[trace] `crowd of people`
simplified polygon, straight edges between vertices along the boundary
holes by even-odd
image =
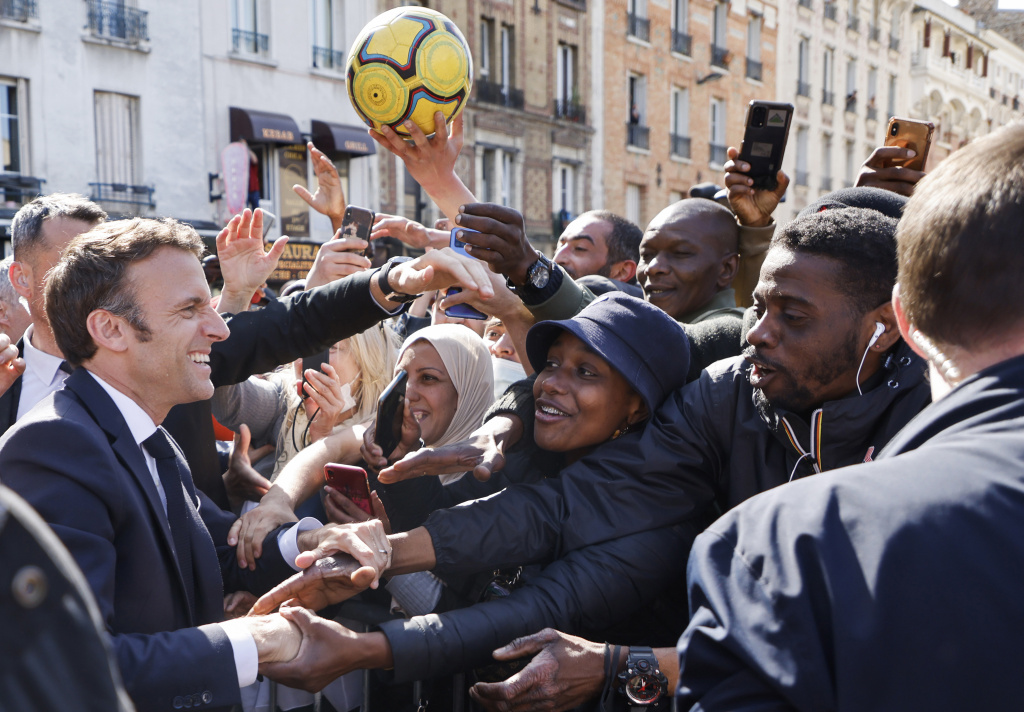
[[[1012,709],[1020,698],[1018,642],[1024,633],[1018,598],[1024,537],[1024,285],[1024,125],[1007,126],[960,149],[928,175],[893,164],[906,149],[881,147],[867,160],[855,187],[827,194],[781,226],[771,218],[790,181],[780,170],[775,190],[756,189],[734,147],[722,183],[664,207],[644,229],[607,210],[591,210],[568,222],[551,259],[530,245],[522,215],[512,207],[477,202],[454,171],[462,143],[461,118],[448,127],[439,116],[431,138],[410,123],[408,142],[386,127],[373,139],[400,159],[446,217],[433,226],[378,214],[370,239],[397,238],[422,256],[371,260],[367,242],[340,229],[346,203],[334,165],[310,144],[318,189],[297,193],[335,226],[304,281],[259,304],[253,298],[274,270],[287,238],[265,246],[259,209],[234,216],[216,238],[218,271],[204,270],[204,245],[191,227],[169,219],[114,220],[81,195],[37,197],[16,214],[0,289],[0,560],[4,586],[0,709],[320,709],[651,710]],[[334,465],[364,468],[370,493],[368,504],[324,477]],[[405,388],[394,422],[376,416],[398,382]]]

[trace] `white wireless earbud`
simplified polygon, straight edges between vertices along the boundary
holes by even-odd
[[[877,341],[880,337],[886,330],[884,324],[880,322],[876,322],[876,327],[874,332],[868,343],[867,348],[870,349]]]

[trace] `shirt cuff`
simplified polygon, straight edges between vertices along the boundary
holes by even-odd
[[[320,528],[325,525],[313,517],[305,517],[295,525],[284,530],[278,536],[278,547],[281,555],[284,560],[291,568],[297,572],[303,570],[295,565],[295,560],[300,552],[298,548],[297,539],[298,534],[307,531]]]
[[[254,683],[257,679],[259,662],[257,646],[251,633],[245,628],[241,626],[222,626],[221,628],[227,636],[232,648],[238,680],[239,688],[244,688]]]

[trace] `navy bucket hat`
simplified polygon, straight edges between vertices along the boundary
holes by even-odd
[[[537,373],[543,370],[549,348],[561,333],[568,332],[577,337],[618,371],[642,398],[652,415],[667,395],[685,384],[690,360],[689,341],[681,325],[660,309],[644,301],[620,292],[610,292],[596,299],[572,319],[539,322],[529,330],[526,341],[527,358]]]

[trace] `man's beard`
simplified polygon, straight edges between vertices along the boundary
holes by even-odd
[[[813,362],[801,372],[794,372],[782,366],[777,362],[758,353],[755,347],[747,346],[742,353],[744,357],[755,362],[760,363],[776,372],[776,382],[774,388],[782,391],[769,398],[765,394],[761,394],[773,408],[799,413],[805,413],[822,405],[822,398],[816,391],[830,384],[847,371],[851,371],[850,384],[851,391],[856,387],[855,372],[860,360],[858,345],[858,329],[854,326],[849,329],[838,347],[821,359]]]

